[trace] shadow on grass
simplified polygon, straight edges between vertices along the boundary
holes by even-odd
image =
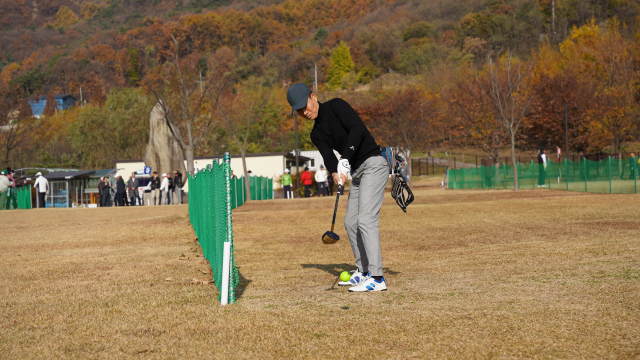
[[[350,271],[355,269],[355,266],[352,264],[340,263],[342,264],[300,264],[304,269],[313,268],[325,271],[334,276],[339,276],[342,271]],[[399,273],[388,268],[383,268],[383,272],[392,275],[400,274]]]
[[[252,281],[252,280],[245,278],[240,271],[241,270],[238,270],[239,280],[238,284],[235,290],[236,295],[236,299],[240,299],[242,296],[247,287]]]

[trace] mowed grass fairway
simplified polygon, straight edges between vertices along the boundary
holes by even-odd
[[[336,230],[343,240],[331,246],[321,244],[321,235],[330,228],[334,197],[253,202],[234,211],[236,257],[241,275],[238,304],[221,307],[217,301],[218,292],[213,285],[191,285],[186,279],[210,277],[188,220],[187,206],[127,208],[11,211],[0,211],[2,235],[0,242],[0,357],[14,359],[41,358],[230,358],[235,359],[270,358],[394,359],[417,358],[640,358],[640,195],[598,195],[545,190],[511,191],[453,191],[426,187],[416,189],[416,200],[405,215],[386,193],[381,222],[383,257],[389,291],[355,294],[334,285],[340,271],[354,269],[352,256],[342,223],[347,197],[341,201]]]

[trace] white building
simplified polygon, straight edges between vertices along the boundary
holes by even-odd
[[[318,170],[320,165],[322,165],[326,167],[325,162],[322,156],[318,150],[312,151],[300,151],[300,156],[305,157],[310,159],[304,163],[313,171]],[[334,150],[334,154],[338,160],[340,158],[340,154]],[[292,150],[291,154],[295,154]]]
[[[262,176],[272,178],[276,178],[282,175],[285,168],[291,169],[292,174],[295,174],[295,156],[285,151],[280,153],[247,154],[245,158],[248,172],[250,169],[255,176]],[[125,179],[132,172],[142,173],[145,166],[143,160],[115,160],[117,170],[122,174],[126,174]],[[194,166],[196,170],[203,169],[212,164],[215,158],[222,162],[224,156],[216,156],[214,157],[198,157],[194,159]],[[231,155],[231,169],[236,176],[240,177],[244,175],[241,155]],[[300,165],[300,171],[303,171],[305,164],[312,160],[302,155],[299,157]],[[182,189],[188,193],[188,180]],[[280,186],[274,182],[274,189]],[[185,169],[187,167],[185,159]]]

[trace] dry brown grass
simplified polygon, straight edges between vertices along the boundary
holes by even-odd
[[[329,229],[334,199],[328,198],[265,201],[247,204],[234,212],[236,254],[242,278],[239,303],[222,308],[216,301],[218,292],[212,285],[190,285],[185,279],[204,276],[201,271],[206,269],[187,220],[187,206],[98,209],[43,210],[0,212],[2,228],[0,277],[0,357],[5,358],[390,358],[640,358],[640,222],[637,212],[640,195],[589,195],[546,190],[530,191],[443,191],[435,187],[416,191],[417,200],[404,215],[386,194],[381,223],[383,256],[389,292],[354,294],[333,285],[340,271],[353,269],[351,251],[342,225],[336,230],[343,240],[332,246],[323,245],[319,237]],[[341,202],[339,217],[344,215],[346,201]],[[183,253],[190,260],[179,260]]]

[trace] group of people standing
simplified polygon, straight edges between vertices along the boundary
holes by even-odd
[[[182,204],[182,189],[183,185],[182,178],[182,174],[178,171],[174,169],[173,178],[171,173],[162,173],[162,179],[158,178],[158,173],[154,171],[152,174],[151,184],[150,182],[151,198],[150,205],[167,205]]]
[[[333,189],[334,181],[333,177],[329,175],[323,164],[320,166],[319,170],[315,172],[314,178],[318,186],[318,196],[333,196]],[[311,190],[313,181],[308,167],[305,167],[300,179],[304,187],[304,197],[310,197],[313,195]],[[289,169],[285,169],[285,172],[282,177],[282,183],[284,191],[284,195],[285,199],[293,198],[293,194],[291,190],[292,181]]]
[[[100,207],[108,207],[112,206],[111,201],[112,192],[115,206],[135,206],[144,204],[144,190],[150,190],[150,200],[149,205],[167,205],[182,204],[182,175],[178,170],[174,170],[174,175],[172,178],[171,173],[162,173],[162,180],[159,179],[157,172],[153,171],[150,183],[144,187],[140,187],[135,173],[132,173],[126,184],[118,172],[115,176],[116,182],[114,187],[111,186],[107,177],[102,178],[98,187],[100,195]]]

